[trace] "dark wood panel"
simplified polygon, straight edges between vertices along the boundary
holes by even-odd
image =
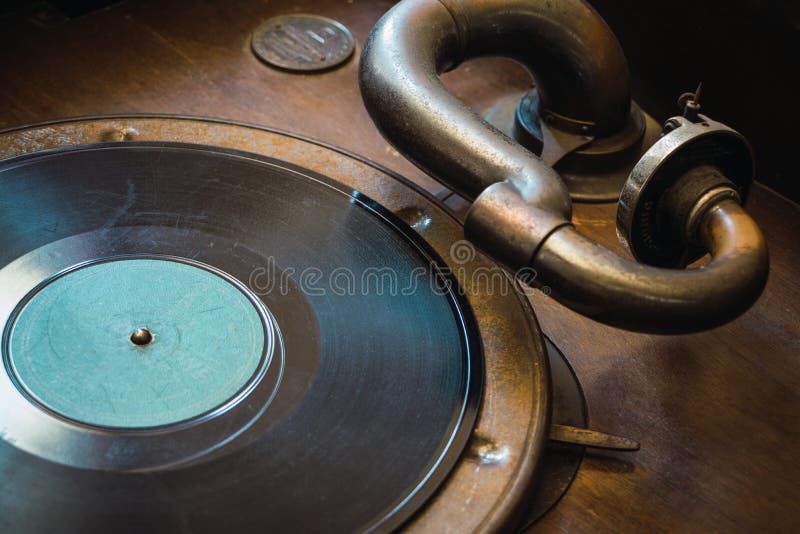
[[[558,506],[535,526],[541,531],[677,530],[700,531],[762,530],[795,531],[800,530],[798,446],[800,435],[800,268],[800,209],[764,187],[756,187],[748,205],[766,234],[773,262],[769,282],[762,299],[742,318],[714,331],[688,336],[665,337],[634,334],[595,324],[539,294],[533,300],[543,329],[569,357],[585,387],[593,427],[638,438],[643,443],[640,453],[591,455],[585,461],[572,488]],[[357,83],[357,59],[337,70],[319,75],[293,75],[267,68],[249,52],[249,33],[265,18],[278,13],[313,11],[344,21],[361,43],[389,2],[255,2],[130,1],[45,29],[16,14],[0,17],[0,128],[77,115],[141,112],[216,116],[286,129],[347,148],[383,164],[436,192],[440,187],[394,151],[378,134],[361,104]],[[509,60],[475,60],[445,77],[448,86],[481,113],[502,97],[522,90],[530,83],[525,73]],[[576,217],[580,229],[604,243],[619,247],[613,229],[613,206],[577,206]]]

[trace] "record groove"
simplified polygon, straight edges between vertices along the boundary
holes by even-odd
[[[20,302],[12,296],[75,264],[125,254],[168,255],[198,261],[228,274],[257,294],[276,322],[284,352],[276,389],[262,392],[262,398],[193,425],[173,425],[140,434],[117,429],[90,432],[68,421],[58,421],[65,433],[44,435],[42,439],[72,458],[105,459],[78,469],[25,451],[15,439],[28,420],[15,419],[6,406],[0,407],[0,473],[8,490],[0,503],[0,525],[46,531],[54,524],[68,524],[81,531],[103,531],[113,528],[205,531],[258,529],[353,530],[394,527],[402,523],[432,494],[459,456],[474,423],[482,382],[481,354],[472,313],[435,253],[399,220],[366,198],[314,173],[275,160],[231,150],[166,143],[124,143],[81,147],[9,160],[0,167],[0,227],[4,228],[0,253],[0,288],[5,315]],[[406,282],[422,269],[422,283],[409,293],[369,290],[342,293],[325,275],[340,267],[356,273],[388,267]],[[322,270],[322,280],[310,292],[301,277]],[[151,459],[144,470],[134,460]]]

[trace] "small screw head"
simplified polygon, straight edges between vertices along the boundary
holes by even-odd
[[[672,119],[668,119],[665,123],[663,127],[663,133],[668,133],[676,129],[676,128],[680,127],[680,122],[677,121]]]
[[[140,346],[145,346],[151,343],[154,339],[154,335],[145,327],[139,327],[132,333],[130,337],[130,341],[135,345]]]

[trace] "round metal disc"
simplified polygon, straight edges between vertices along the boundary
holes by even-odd
[[[670,118],[680,125],[659,139],[642,157],[631,172],[622,189],[616,215],[617,233],[636,259],[646,264],[664,267],[684,266],[702,257],[707,252],[701,247],[685,243],[674,231],[662,209],[662,200],[671,186],[690,170],[701,165],[709,165],[719,168],[722,174],[735,185],[740,197],[744,200],[755,173],[752,150],[745,138],[739,133],[725,125],[701,116],[703,122],[695,123],[681,117]]]
[[[286,357],[272,401],[258,404],[247,394],[237,403],[252,415],[243,421],[233,407],[185,422],[185,405],[159,406],[158,429],[141,429],[137,419],[127,427],[101,428],[83,423],[99,412],[116,423],[147,408],[132,399],[116,399],[123,415],[86,406],[89,415],[73,421],[26,403],[24,393],[5,373],[0,388],[2,398],[0,464],[5,486],[23,489],[0,498],[0,516],[27,530],[46,530],[56,524],[84,524],[92,530],[112,530],[109,518],[128,524],[155,524],[173,531],[317,530],[350,531],[399,525],[426,500],[454,465],[472,429],[481,390],[481,358],[471,311],[434,253],[404,224],[366,198],[304,169],[250,154],[193,145],[126,143],[88,146],[12,160],[0,168],[3,237],[0,251],[1,311],[18,306],[15,295],[86,263],[112,257],[117,267],[131,265],[130,255],[186,258],[226,273],[259,297],[272,316]],[[203,321],[182,314],[213,315],[232,346],[243,342],[243,319],[216,309],[231,304],[217,295],[215,305],[204,300],[212,290],[204,278],[171,277],[182,287],[184,301],[176,303],[165,287],[157,290],[165,265],[148,264],[148,272],[87,273],[87,266],[57,278],[46,290],[83,272],[80,282],[53,289],[55,302],[43,302],[27,331],[45,330],[36,342],[13,344],[15,362],[40,360],[52,405],[57,380],[71,382],[75,391],[103,391],[95,382],[103,379],[110,398],[136,392],[120,379],[132,379],[135,371],[112,359],[129,357],[131,348],[87,325],[64,349],[47,329],[65,323],[60,317],[98,314],[99,326],[115,327],[125,321],[103,321],[101,315],[127,314],[132,305],[119,295],[99,294],[91,284],[107,289],[153,281],[152,292],[141,286],[135,296],[141,310],[165,332],[175,329],[173,353],[158,356],[176,360],[167,384],[182,392],[191,360],[178,354],[181,350],[200,359],[242,360],[210,362],[223,370],[229,364],[249,375],[253,372],[249,354],[230,355],[228,347],[210,351],[196,345],[191,328]],[[46,354],[77,354],[76,345],[97,362],[69,367]],[[169,303],[181,314],[146,306],[147,299]],[[198,441],[206,444],[188,457],[172,456],[175,449],[191,449]],[[187,511],[204,510],[186,523]],[[204,387],[200,368],[195,387]],[[43,298],[40,291],[26,306]]]
[[[322,16],[302,14],[279,16],[266,20],[253,32],[251,41],[252,49],[259,58],[268,64],[285,70],[302,72],[325,70],[338,66],[352,56],[355,45],[354,38],[348,29],[337,21]]]
[[[399,523],[400,517],[418,510],[402,527],[409,532],[496,530],[518,527],[524,515],[545,447],[549,424],[550,402],[549,368],[543,340],[528,300],[516,291],[485,291],[486,275],[503,271],[479,251],[463,254],[463,228],[454,216],[423,191],[384,168],[330,145],[261,127],[212,119],[169,116],[115,116],[79,118],[0,131],[0,159],[102,141],[173,141],[233,148],[274,158],[329,176],[351,192],[368,195],[410,226],[443,259],[473,309],[478,331],[466,337],[482,344],[484,398],[463,455],[448,470],[445,462],[431,471],[435,474],[392,517]],[[304,299],[287,298],[280,301],[291,321],[273,325],[283,338],[286,358],[279,349],[253,394],[255,403],[236,403],[229,414],[174,430],[170,455],[184,462],[169,470],[160,469],[122,474],[110,471],[102,499],[94,508],[88,500],[73,508],[72,488],[90,478],[97,481],[97,469],[75,469],[61,463],[38,459],[3,440],[0,444],[4,491],[0,497],[0,531],[19,531],[21,521],[34,519],[23,530],[82,532],[96,530],[169,531],[246,525],[260,531],[264,528],[246,515],[254,503],[263,504],[273,482],[272,473],[254,472],[250,464],[276,451],[225,452],[220,458],[206,452],[196,471],[192,462],[186,463],[187,447],[199,450],[216,440],[228,421],[240,427],[255,416],[248,406],[266,406],[266,416],[283,420],[298,409],[318,367],[311,351],[299,358],[296,349],[320,339],[312,320],[316,315]],[[199,229],[188,234],[181,229],[190,220],[196,225],[205,224],[200,217],[188,218],[161,211],[162,226],[153,241],[153,226],[112,228],[83,243],[86,233],[57,241],[49,259],[64,254],[79,257],[87,248],[94,256],[115,255],[119,249],[153,242],[185,247],[183,257],[195,255]],[[358,483],[361,469],[393,469],[364,462],[351,447],[345,457],[328,454],[321,462],[345,463],[335,491]],[[215,248],[204,247],[204,254],[218,253],[210,263],[228,266],[233,276],[231,265],[245,265],[251,253],[246,246],[234,246],[234,242],[214,238]],[[304,486],[295,499],[307,507],[304,520],[328,531],[324,516],[317,516],[317,506],[327,509],[311,487],[308,501]],[[355,500],[340,505],[346,515],[362,509],[362,501],[375,487],[363,487]],[[232,197],[210,198],[200,211],[248,196],[250,190],[240,190]],[[128,460],[153,465],[160,463],[150,452],[131,449]],[[218,497],[229,491],[236,493],[237,501],[204,507],[210,491]],[[158,434],[139,431],[128,436],[134,443],[142,438],[158,446]],[[107,201],[100,188],[85,190],[97,198],[91,209],[100,209]],[[316,441],[319,432],[293,437],[293,444]],[[185,183],[188,166],[169,176]],[[38,217],[30,214],[15,227],[24,228]],[[50,198],[53,206],[70,199],[68,194]],[[322,430],[342,425],[333,419],[321,423]],[[192,181],[183,192],[190,197],[199,185]],[[158,158],[150,158],[147,169],[158,169]],[[279,394],[270,402],[270,394],[280,379]],[[352,211],[366,210],[358,200],[353,200]],[[236,216],[236,223],[251,227],[246,217]],[[38,445],[53,443],[52,435],[45,435]],[[136,487],[119,488],[118,483],[131,480]],[[277,301],[266,302],[277,318]],[[414,399],[405,397],[396,399],[398,407]],[[0,414],[14,413],[0,402]],[[43,493],[48,484],[63,490]],[[243,231],[238,225],[225,230],[239,234]],[[3,228],[14,219],[0,218]],[[139,512],[147,505],[151,508],[144,516]],[[304,249],[301,242],[297,251],[302,257]],[[303,478],[312,477],[316,471],[312,469]],[[447,477],[437,485],[436,476]],[[395,525],[391,519],[381,527]],[[239,457],[235,464],[225,459]],[[459,450],[456,441],[449,448]]]

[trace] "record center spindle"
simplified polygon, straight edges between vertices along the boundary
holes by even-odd
[[[18,311],[9,330],[8,359],[19,387],[43,407],[68,419],[95,426],[132,429],[171,425],[203,416],[225,405],[251,382],[266,355],[268,334],[258,299],[226,275],[201,264],[154,256],[121,258],[86,265],[63,274],[32,291]]]
[[[147,327],[139,327],[131,334],[130,339],[133,344],[139,346],[145,346],[150,344],[154,340],[154,336]]]

